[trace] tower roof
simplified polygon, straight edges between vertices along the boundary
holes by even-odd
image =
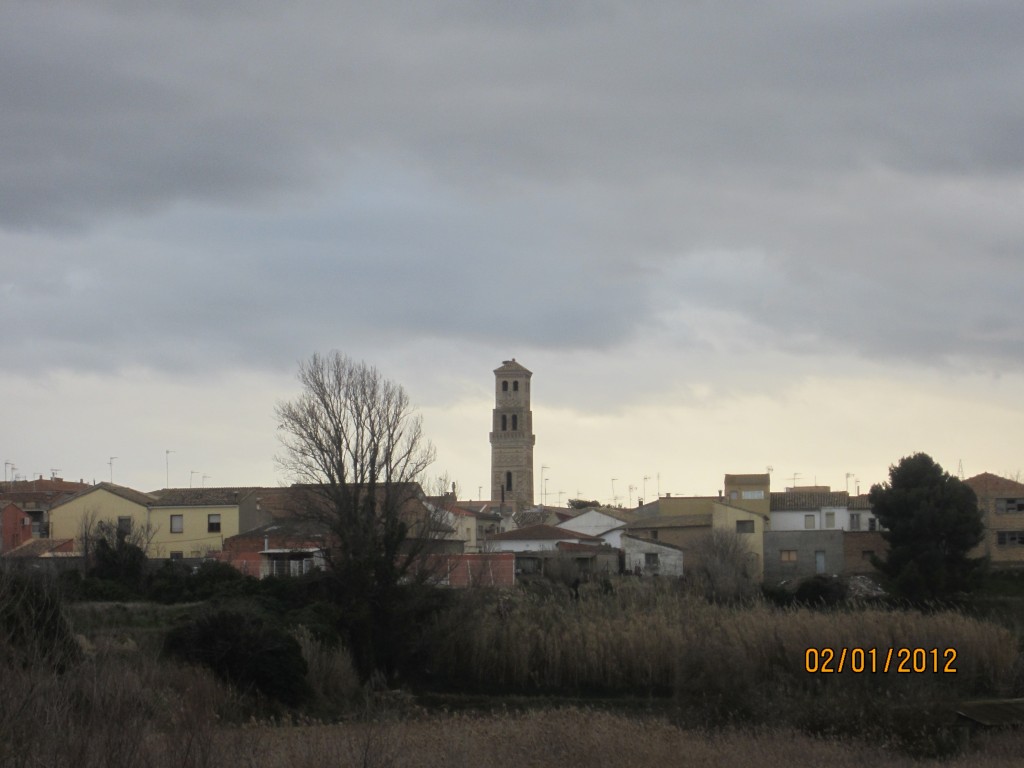
[[[514,357],[510,360],[503,361],[502,366],[494,370],[494,374],[510,374],[514,373],[532,375],[532,372],[527,369],[516,361]]]

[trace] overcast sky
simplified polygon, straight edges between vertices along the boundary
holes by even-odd
[[[1024,45],[1024,4],[1008,2],[591,2],[160,2],[76,1],[0,5],[0,445],[6,473],[115,481],[145,490],[171,485],[280,484],[273,405],[296,394],[297,361],[333,348],[373,364],[408,389],[438,450],[437,474],[448,471],[468,498],[487,493],[493,369],[512,356],[532,370],[538,494],[544,464],[549,504],[582,495],[631,502],[644,493],[715,494],[725,473],[773,471],[773,489],[812,482],[865,491],[904,455],[925,450],[952,472],[1014,474],[1024,467]]]

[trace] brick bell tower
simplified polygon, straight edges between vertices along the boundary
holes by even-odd
[[[533,373],[513,359],[502,362],[502,366],[494,370],[496,403],[492,416],[492,429],[490,433],[491,455],[491,501],[514,505],[518,509],[531,507],[534,502],[533,479],[533,449],[535,444],[530,403],[530,381]]]

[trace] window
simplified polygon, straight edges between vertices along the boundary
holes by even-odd
[[[815,529],[815,515],[811,514],[806,514],[804,517],[804,529],[809,530]]]
[[[850,531],[861,531],[861,517],[860,513],[850,513],[849,518],[849,527]]]
[[[997,544],[1003,546],[1024,545],[1024,531],[997,531]]]
[[[748,490],[746,491],[742,491],[742,499],[749,500],[760,500],[764,499],[764,490]]]
[[[780,562],[787,563],[795,563],[797,560],[797,550],[780,550]]]
[[[754,533],[754,521],[750,520],[740,520],[736,522],[736,533]]]
[[[512,471],[507,471],[505,477],[505,487],[507,491],[512,491],[513,487]]]
[[[645,570],[651,573],[657,573],[659,569],[659,553],[644,553],[644,566]]]
[[[835,528],[835,512],[831,511],[825,513],[825,528],[830,529]]]
[[[512,430],[514,431],[518,430],[518,417],[516,414],[512,414],[511,420]]]
[[[518,392],[519,388],[519,382],[514,380],[513,385],[513,391]]]
[[[507,431],[507,415],[503,414],[501,417],[501,430],[503,431]]]
[[[877,531],[877,520],[873,517],[868,517],[868,531]]]
[[[1004,499],[995,499],[995,509],[997,514],[1013,514],[1024,513],[1024,499],[1013,499],[1008,498]]]
[[[170,517],[170,533],[177,534],[183,533],[183,514],[172,514]]]
[[[729,496],[730,500],[736,500],[738,497],[738,492],[734,490],[729,492]]]
[[[183,560],[183,552],[179,551],[172,551],[169,556],[171,560]]]
[[[869,562],[874,555],[874,550],[862,550],[861,559]]]
[[[208,514],[208,533],[219,533],[221,530],[221,514]]]
[[[117,534],[126,536],[131,533],[132,527],[132,518],[129,516],[118,517],[117,524]]]
[[[654,540],[657,540],[659,537],[659,533],[657,529],[653,529],[649,531],[649,537]]]
[[[541,562],[539,558],[529,557],[519,557],[517,556],[515,560],[516,571],[525,574],[533,574],[541,572]]]
[[[502,391],[507,393],[508,389],[508,381],[503,381],[502,384]]]

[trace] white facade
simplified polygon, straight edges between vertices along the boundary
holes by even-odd
[[[629,535],[623,535],[621,540],[624,557],[624,567],[628,572],[649,575],[680,577],[684,575],[684,553],[677,548],[664,544],[639,538]]]
[[[573,518],[559,523],[556,527],[582,534],[601,538],[603,542],[615,548],[621,548],[621,537],[625,529],[625,522],[595,509],[591,509]]]
[[[851,510],[846,507],[822,507],[818,509],[770,511],[770,530],[775,531],[829,530],[852,531],[872,531],[877,529],[877,522],[869,509],[857,509]]]

